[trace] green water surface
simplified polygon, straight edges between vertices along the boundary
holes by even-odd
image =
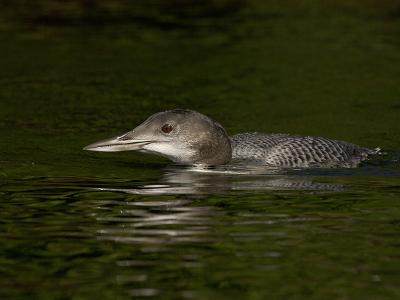
[[[394,1],[201,1],[195,5],[189,1],[110,2],[86,10],[75,1],[42,1],[34,2],[16,1],[14,5],[1,4],[0,31],[0,298],[8,299],[400,299],[400,294],[400,6]],[[278,132],[329,137],[387,151],[388,155],[365,163],[358,169],[289,171],[283,174],[238,175],[191,172],[162,158],[136,153],[89,153],[81,150],[85,145],[132,129],[152,113],[177,107],[197,110],[218,120],[231,134],[245,131]]]

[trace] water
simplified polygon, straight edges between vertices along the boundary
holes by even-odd
[[[0,298],[5,299],[384,299],[398,299],[400,295],[399,225],[400,221],[399,113],[400,103],[400,49],[398,7],[395,1],[359,3],[352,1],[319,4],[312,2],[240,2],[207,1],[193,8],[158,2],[150,4],[115,4],[89,16],[74,8],[62,7],[45,10],[46,1],[39,1],[37,9],[5,7],[0,14],[0,87]],[[206,172],[178,166],[158,157],[135,153],[91,153],[80,150],[87,144],[131,129],[155,111],[183,107],[198,110],[218,120],[231,134],[244,131],[283,132],[330,137],[386,150],[388,154],[362,164],[360,168],[273,171],[236,168],[219,168]],[[24,21],[15,21],[15,14],[23,14]]]

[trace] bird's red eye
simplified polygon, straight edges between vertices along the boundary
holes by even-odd
[[[164,124],[166,125],[163,125],[161,129],[163,132],[168,134],[169,133],[173,130],[173,129],[172,125],[168,124]]]

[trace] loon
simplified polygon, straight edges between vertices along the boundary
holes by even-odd
[[[165,157],[179,164],[209,166],[215,166],[237,161],[250,162],[272,168],[308,168],[312,167],[325,168],[353,168],[370,155],[377,154],[380,149],[370,149],[358,146],[352,143],[324,138],[286,134],[242,133],[230,136],[220,124],[212,119],[196,111],[185,109],[175,109],[154,114],[134,129],[119,136],[96,142],[85,147],[83,150],[107,152],[137,150],[141,152],[157,154]]]

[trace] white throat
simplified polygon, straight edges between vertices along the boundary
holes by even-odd
[[[176,144],[173,142],[156,142],[145,145],[140,151],[148,153],[154,153],[165,157],[177,163],[191,163],[194,155],[194,151],[183,144]]]

